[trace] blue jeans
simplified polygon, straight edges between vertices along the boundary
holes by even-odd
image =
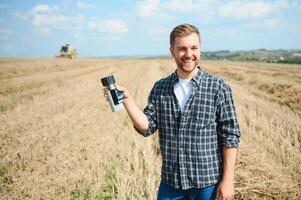
[[[157,200],[215,200],[216,192],[216,190],[218,186],[218,184],[217,184],[203,188],[197,188],[187,189],[189,190],[176,189],[168,184],[161,180],[160,186],[159,187],[158,196]]]

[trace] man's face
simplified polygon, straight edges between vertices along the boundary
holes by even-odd
[[[198,35],[195,33],[193,33],[189,35],[184,37],[176,37],[173,46],[169,47],[172,55],[175,59],[177,66],[178,73],[183,74],[189,74],[193,72],[200,61],[200,43]]]

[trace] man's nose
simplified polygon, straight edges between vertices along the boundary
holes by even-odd
[[[191,49],[187,49],[186,54],[187,57],[191,57],[192,55],[192,53]]]

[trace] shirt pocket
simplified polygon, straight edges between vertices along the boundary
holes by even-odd
[[[194,123],[196,123],[196,127],[200,129],[203,129],[209,126],[210,124],[215,123],[216,118],[215,111],[216,109],[213,103],[207,102],[206,103],[202,103],[194,107],[193,113]]]

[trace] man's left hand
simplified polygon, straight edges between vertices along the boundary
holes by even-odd
[[[221,181],[217,189],[216,198],[216,200],[234,200],[234,183],[231,181]]]

